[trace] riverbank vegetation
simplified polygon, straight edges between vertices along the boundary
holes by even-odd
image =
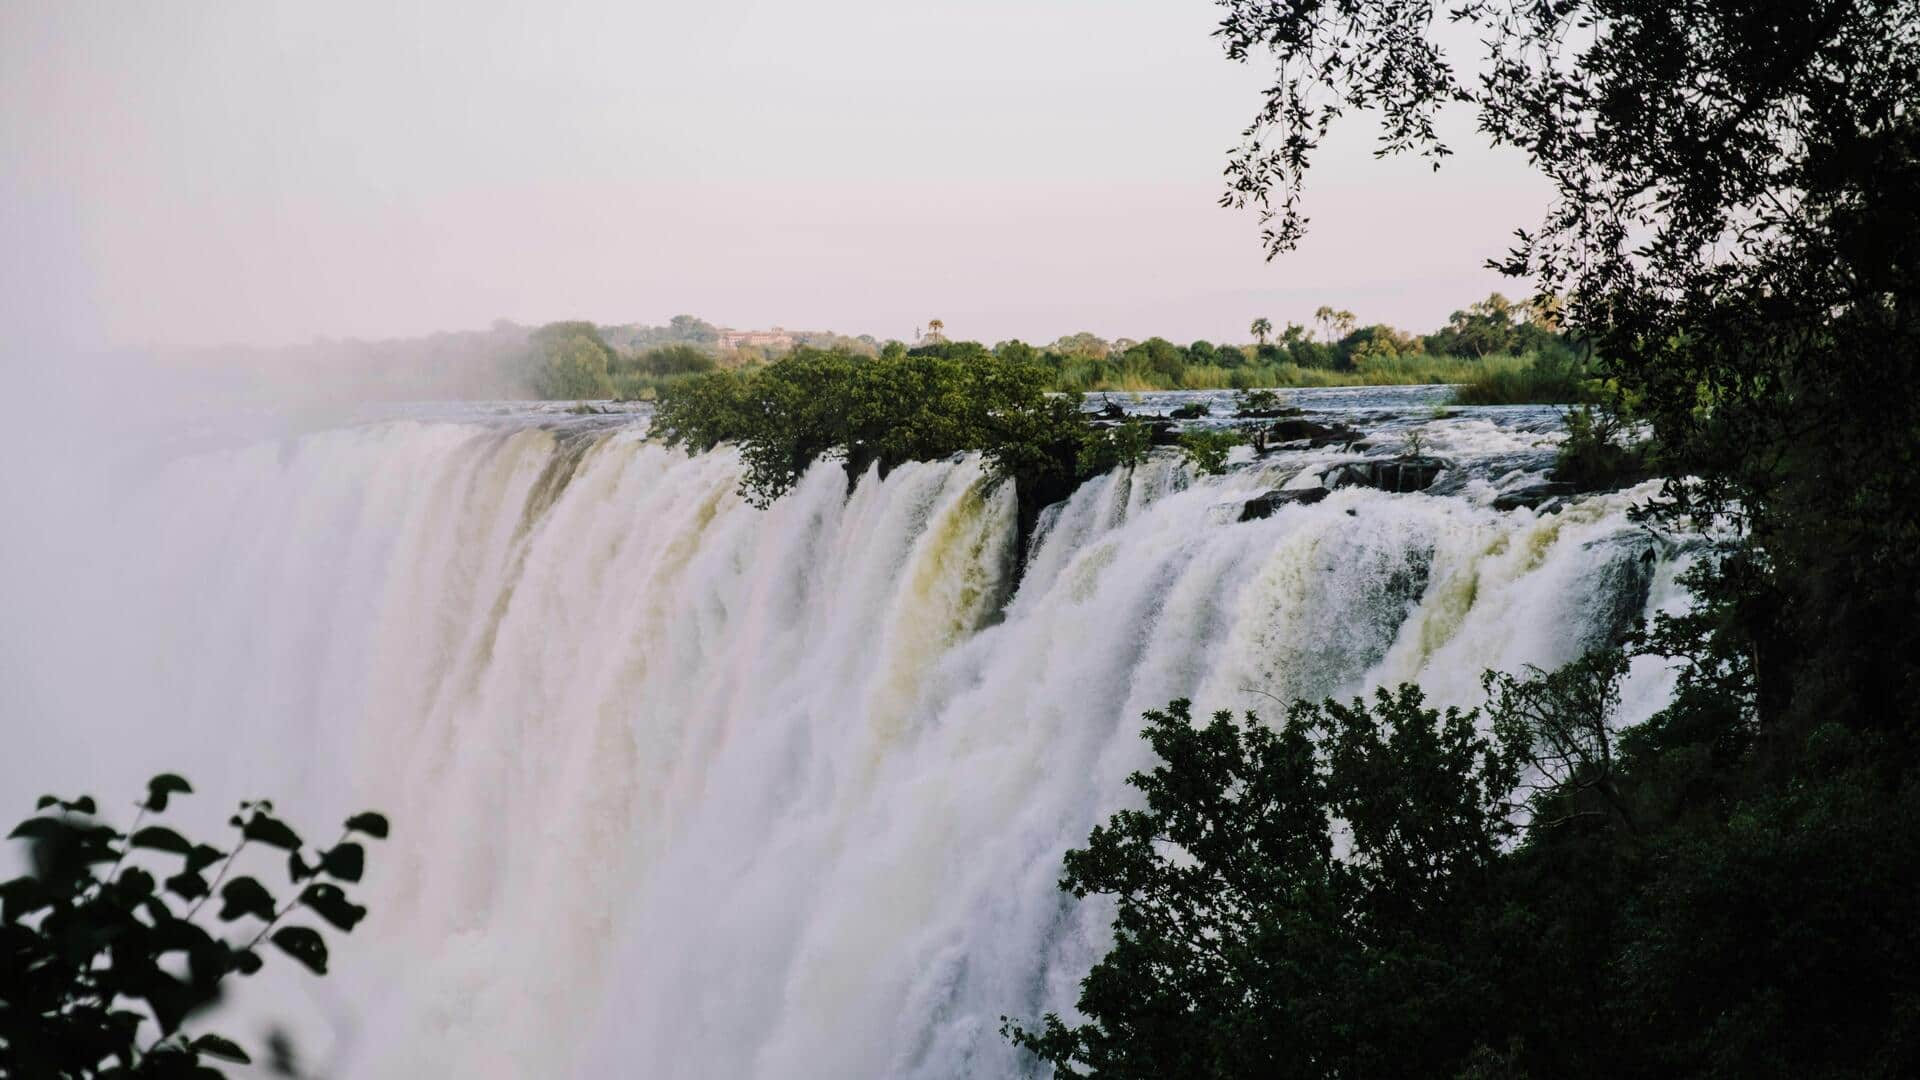
[[[1584,344],[1561,330],[1557,305],[1548,300],[1518,304],[1497,293],[1454,313],[1445,327],[1419,336],[1382,324],[1356,327],[1351,313],[1323,308],[1312,324],[1288,323],[1276,333],[1267,318],[1254,321],[1255,344],[1217,344],[1203,340],[1181,345],[1160,337],[1108,341],[1089,333],[1072,334],[1042,346],[1011,339],[991,346],[932,335],[915,345],[822,334],[788,348],[722,348],[716,330],[700,320],[680,315],[669,328],[604,328],[581,322],[551,323],[530,335],[527,361],[532,392],[543,398],[649,400],[705,371],[759,369],[798,349],[825,350],[864,360],[913,356],[993,356],[1005,362],[1044,370],[1047,389],[1062,392],[1237,389],[1388,385],[1461,384],[1461,404],[1578,403],[1595,397]]]
[[[1082,480],[1144,457],[1151,437],[1142,423],[1095,424],[1074,399],[1050,393],[1050,373],[1040,365],[1004,359],[976,346],[951,345],[911,354],[894,348],[872,358],[804,346],[766,366],[706,373],[662,386],[653,429],[668,443],[703,452],[725,441],[737,445],[745,466],[740,488],[750,501],[762,506],[790,490],[812,463],[825,457],[842,460],[851,482],[872,467],[884,473],[905,462],[939,459],[959,452],[980,451],[994,479],[1014,481],[1021,509],[1021,537],[1028,535],[1040,509],[1064,497]]]
[[[1117,904],[1114,945],[1083,983],[1076,1017],[1006,1027],[1055,1076],[1899,1077],[1920,1072],[1920,390],[1920,2],[1858,3],[1569,3],[1510,11],[1497,5],[1340,4],[1338,16],[1306,0],[1226,0],[1221,35],[1235,60],[1271,52],[1282,69],[1230,170],[1229,201],[1262,207],[1271,251],[1292,249],[1306,229],[1299,186],[1325,126],[1350,109],[1384,118],[1387,151],[1445,155],[1431,118],[1444,106],[1476,109],[1481,130],[1526,154],[1554,188],[1553,207],[1500,267],[1565,300],[1563,322],[1591,341],[1605,406],[1575,411],[1565,468],[1628,473],[1654,461],[1669,479],[1640,520],[1707,545],[1687,578],[1696,603],[1562,669],[1488,676],[1486,712],[1472,720],[1426,708],[1412,687],[1353,705],[1297,703],[1283,721],[1225,716],[1195,726],[1184,702],[1146,718],[1158,765],[1133,778],[1145,807],[1118,813],[1066,859],[1063,889]],[[1614,730],[1622,676],[1631,664],[1670,666],[1679,681],[1668,706],[1632,730]],[[1628,424],[1649,434],[1645,449],[1625,450],[1618,431]],[[1457,42],[1478,42],[1486,56],[1451,56]]]

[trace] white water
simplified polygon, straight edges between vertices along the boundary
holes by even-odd
[[[1346,490],[1263,521],[1232,523],[1232,506],[1281,478],[1254,470],[1194,482],[1170,459],[1088,484],[1048,520],[1014,592],[1013,503],[969,460],[907,466],[854,488],[828,463],[765,512],[742,503],[730,453],[691,458],[646,443],[639,428],[403,419],[192,456],[161,466],[109,527],[129,557],[108,578],[121,617],[97,632],[117,711],[70,736],[129,775],[176,768],[202,782],[205,802],[268,792],[297,823],[373,805],[395,820],[394,840],[371,853],[368,925],[336,946],[334,993],[305,1003],[334,1019],[302,1030],[303,1048],[352,1076],[932,1077],[1017,1075],[998,1018],[1065,1009],[1103,943],[1105,908],[1068,902],[1055,888],[1062,852],[1128,799],[1124,776],[1147,762],[1138,714],[1184,695],[1200,709],[1277,709],[1269,697],[1336,695],[1415,678],[1441,703],[1475,704],[1482,669],[1559,664],[1606,636],[1621,606],[1674,604],[1674,560],[1624,519],[1632,493],[1591,499],[1555,515],[1487,510],[1488,479],[1451,498]],[[1544,442],[1482,420],[1435,425],[1432,447],[1504,453]],[[1628,686],[1628,721],[1657,706],[1665,675],[1648,669]]]

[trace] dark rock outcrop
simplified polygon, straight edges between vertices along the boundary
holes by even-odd
[[[1323,486],[1297,489],[1274,489],[1247,501],[1243,506],[1238,520],[1247,521],[1267,518],[1284,506],[1294,504],[1309,505],[1323,500],[1329,493]]]
[[[1364,438],[1364,433],[1341,424],[1327,425],[1300,418],[1286,418],[1277,420],[1263,428],[1254,430],[1254,439],[1257,450],[1278,444],[1306,441],[1313,448],[1337,444],[1350,444]]]
[[[1542,481],[1502,493],[1492,501],[1493,510],[1508,511],[1524,508],[1551,508],[1578,491],[1573,483]]]

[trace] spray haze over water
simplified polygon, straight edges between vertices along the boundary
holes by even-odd
[[[1061,853],[1130,798],[1124,777],[1149,761],[1138,716],[1176,697],[1234,710],[1418,679],[1440,703],[1476,704],[1480,671],[1564,663],[1648,609],[1681,601],[1672,579],[1685,556],[1626,520],[1633,492],[1584,499],[1553,515],[1490,510],[1493,490],[1525,480],[1558,438],[1550,410],[1493,410],[1441,420],[1406,395],[1328,391],[1299,398],[1368,423],[1384,448],[1418,425],[1427,448],[1462,462],[1446,495],[1397,495],[1353,487],[1260,521],[1236,522],[1239,504],[1269,487],[1308,482],[1337,452],[1281,454],[1217,478],[1196,477],[1173,455],[1091,481],[1045,518],[1023,566],[1016,565],[1015,504],[972,457],[909,465],[853,484],[829,461],[764,512],[742,502],[731,451],[691,457],[647,441],[641,416],[572,418],[535,407],[418,408],[346,425],[182,446],[115,465],[116,494],[89,543],[88,630],[58,644],[88,650],[62,726],[42,732],[35,766],[9,768],[10,799],[45,781],[104,787],[165,767],[190,772],[210,803],[269,792],[304,819],[371,804],[397,823],[365,894],[374,914],[337,963],[339,992],[302,1040],[332,1049],[340,1075],[952,1076],[1018,1073],[998,1018],[1064,1009],[1106,942],[1108,909],[1058,892]],[[1666,674],[1647,668],[1628,680],[1623,722],[1664,698]],[[155,761],[160,745],[185,746],[190,761]]]

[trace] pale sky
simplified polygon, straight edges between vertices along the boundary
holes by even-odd
[[[1045,340],[1083,329],[1107,336],[1244,339],[1252,317],[1305,321],[1321,303],[1418,330],[1492,290],[1524,291],[1481,267],[1542,211],[1545,189],[1512,153],[1492,154],[1462,126],[1446,169],[1374,160],[1364,118],[1322,156],[1307,193],[1314,233],[1300,251],[1266,263],[1254,214],[1217,208],[1224,158],[1257,105],[1264,68],[1229,64],[1211,35],[1217,9],[1203,0],[610,0],[606,2],[120,2],[0,0],[0,285],[10,312],[93,344],[297,343],[319,335],[380,337],[564,318],[657,323],[685,311],[731,327],[780,326],[904,337],[935,316],[958,338]]]

